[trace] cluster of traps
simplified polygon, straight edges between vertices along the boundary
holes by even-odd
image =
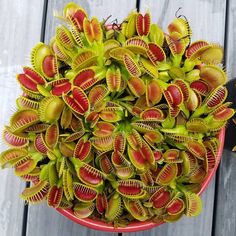
[[[198,195],[204,181],[215,166],[219,144],[217,136],[234,112],[225,101],[227,94],[225,84],[227,76],[221,66],[224,50],[218,45],[202,41],[191,42],[192,33],[188,21],[182,17],[176,17],[168,27],[166,34],[157,24],[152,23],[150,13],[131,12],[121,24],[108,24],[105,20],[100,23],[96,17],[89,18],[85,10],[73,3],[68,3],[60,16],[64,24],[56,28],[56,33],[49,45],[40,42],[33,49],[31,55],[31,67],[23,67],[23,73],[16,75],[23,92],[17,100],[17,110],[3,132],[3,139],[11,148],[1,153],[0,162],[2,167],[13,166],[16,176],[31,182],[31,186],[23,191],[22,198],[33,204],[46,200],[49,206],[56,208],[71,209],[78,218],[94,218],[120,226],[128,225],[132,221],[172,222],[178,220],[182,215],[195,216],[201,212],[201,200]]]

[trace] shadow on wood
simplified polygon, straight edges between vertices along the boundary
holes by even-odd
[[[225,144],[224,148],[231,151],[234,146],[236,145],[236,141],[234,137],[236,137],[236,126],[232,120],[232,118],[228,123],[226,131]],[[236,78],[232,78],[226,85],[226,86],[228,90],[228,96],[227,101],[232,102],[233,102],[232,106],[231,107],[235,109],[236,109],[236,88],[235,86],[236,82]]]

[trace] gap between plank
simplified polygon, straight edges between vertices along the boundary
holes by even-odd
[[[21,235],[24,236],[26,235],[27,227],[28,211],[28,204],[25,200],[24,205],[23,215],[22,226],[22,230]],[[26,186],[25,186],[26,188],[30,187],[30,182],[26,182]]]
[[[212,231],[211,236],[216,236],[216,219],[218,211],[217,209],[218,201],[219,182],[220,174],[220,170],[221,164],[220,164],[217,170],[216,175],[215,185],[214,204],[213,212],[212,225]],[[224,52],[223,67],[226,68],[227,64],[228,45],[228,39],[229,25],[228,27],[229,20],[230,4],[230,0],[226,0],[225,20],[225,24],[224,39]]]
[[[41,30],[40,41],[43,42],[45,41],[45,37],[46,21],[47,16],[48,4],[48,0],[44,0],[43,12],[42,21]]]
[[[43,42],[44,42],[45,38],[46,19],[47,13],[48,4],[48,0],[44,0],[43,10],[42,17],[41,31],[40,36],[40,41]],[[23,213],[22,227],[21,236],[26,236],[27,232],[27,228],[28,212],[28,205],[27,201],[25,201]],[[26,182],[25,188],[26,186],[26,188],[30,187],[30,182]]]
[[[141,0],[136,0],[136,8],[139,13],[140,10],[140,4]]]

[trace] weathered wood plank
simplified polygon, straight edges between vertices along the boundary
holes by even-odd
[[[116,236],[117,234],[108,233],[92,230],[86,227],[77,224],[66,218],[53,209],[48,207],[46,203],[39,206],[29,206],[28,217],[27,235],[30,236],[34,235],[35,236],[40,236],[45,235],[56,236],[58,235],[69,236]]]
[[[236,64],[235,60],[236,54],[236,49],[235,45],[236,37],[236,30],[235,26],[236,20],[236,1],[232,0],[228,0],[227,2],[229,11],[228,12],[228,20],[227,24],[228,28],[227,37],[227,48],[225,49],[226,51],[226,59],[227,71],[229,79],[230,80],[236,77]]]
[[[236,126],[231,122],[230,122],[227,129],[226,134],[225,151],[224,149],[223,158],[219,170],[219,179],[218,186],[216,210],[215,221],[215,236],[221,236],[236,235],[236,205],[235,207],[236,191],[235,179],[236,173],[236,154],[231,151],[236,144],[235,140]],[[235,86],[236,70],[236,49],[235,45],[236,35],[236,30],[235,26],[236,20],[236,1],[230,0],[228,3],[228,18],[227,27],[228,31],[227,34],[226,41],[227,48],[225,48],[226,56],[226,67],[228,75],[229,80],[230,80],[227,86],[229,90],[229,100],[234,102],[234,108],[236,108]]]
[[[169,23],[172,21],[175,16],[175,12],[181,7],[181,9],[178,14],[182,14],[186,16],[191,26],[193,33],[193,41],[199,39],[204,39],[213,42],[218,43],[222,45],[224,42],[224,24],[226,0],[220,0],[215,1],[207,0],[198,1],[192,0],[187,1],[181,0],[172,1],[166,0],[154,1],[156,0],[141,0],[141,12],[144,12],[148,8],[152,14],[153,21],[158,23],[165,31]],[[158,235],[193,236],[202,235],[206,236],[211,235],[212,229],[213,206],[215,186],[214,181],[213,181],[203,196],[204,209],[201,215],[197,218],[187,219],[185,218],[175,224],[166,224],[150,231],[151,232],[136,233],[135,236],[147,235],[160,236]],[[124,234],[127,236],[130,234]]]
[[[38,206],[29,206],[28,216],[27,235],[29,236],[33,235],[35,236],[48,235],[52,236],[56,235],[71,236],[76,235],[87,236],[91,235],[95,236],[108,235],[106,236],[116,235],[118,234],[113,234],[90,230],[82,226],[76,224],[69,220],[52,209],[49,209],[46,204]],[[89,15],[90,16],[97,16],[101,20],[105,18],[111,14],[113,15],[112,19],[116,18],[120,20],[131,10],[135,8],[136,4],[136,0],[128,1],[105,0],[95,1],[96,0],[85,1],[79,0],[81,1],[76,1],[78,4],[85,8]],[[50,0],[48,6],[46,26],[45,37],[46,35],[45,41],[47,44],[50,40],[50,38],[55,32],[55,26],[60,24],[61,22],[53,17],[53,10],[62,10],[64,5],[68,2],[71,2],[68,0]]]
[[[0,129],[2,133],[4,125],[8,124],[10,115],[12,114],[15,106],[15,98],[21,93],[20,89],[15,80],[15,74],[20,72],[22,68],[18,65],[29,64],[26,59],[30,52],[31,48],[40,38],[40,33],[42,14],[42,1],[32,0],[33,1],[23,0],[16,0],[14,1],[0,1],[0,43],[0,50],[1,54],[0,59],[0,92],[1,96],[0,103]],[[1,236],[16,235],[20,235],[22,228],[22,221],[24,205],[24,201],[19,198],[19,195],[23,190],[26,184],[14,175],[12,170],[7,169],[0,171],[0,177],[1,181],[0,186],[0,232]],[[0,147],[0,152],[6,149],[8,146],[2,144]]]
[[[192,41],[202,39],[221,44],[225,43],[224,42],[224,25],[226,4],[226,0],[202,0],[198,1],[192,0],[184,1],[186,0],[178,0],[174,1],[170,0],[161,0],[157,1],[153,0],[141,0],[141,12],[143,12],[148,9],[149,9],[152,14],[152,21],[156,23],[166,30],[169,23],[174,19],[176,11],[181,8],[177,14],[181,14],[187,17],[193,32]]]

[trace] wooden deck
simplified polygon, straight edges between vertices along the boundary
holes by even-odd
[[[187,17],[193,30],[193,39],[203,39],[223,45],[225,49],[225,58],[224,62],[229,76],[229,89],[230,97],[236,101],[235,90],[232,80],[236,75],[236,0],[131,0],[74,0],[80,5],[85,8],[90,16],[96,15],[101,19],[111,14],[114,19],[117,18],[120,22],[129,12],[137,7],[143,12],[149,9],[155,22],[165,29],[175,16],[175,12],[181,7],[181,13]],[[14,109],[15,98],[20,94],[20,90],[15,81],[15,74],[20,72],[20,66],[29,64],[29,57],[30,49],[40,40],[48,43],[50,38],[54,33],[55,28],[60,22],[53,17],[53,10],[61,10],[69,0],[0,0],[0,7],[0,123],[0,131],[7,122]],[[236,154],[230,151],[236,142],[236,128],[230,123],[226,135],[227,140],[221,165],[214,180],[203,195],[204,209],[201,215],[197,218],[185,218],[174,224],[166,224],[149,231],[122,235],[129,236],[163,236],[236,236],[236,230]],[[43,235],[58,236],[114,236],[119,234],[106,233],[90,230],[82,226],[75,224],[45,205],[28,206],[18,197],[26,185],[15,177],[12,170],[2,170],[0,174],[0,236],[39,236]],[[2,143],[0,152],[6,147]]]

